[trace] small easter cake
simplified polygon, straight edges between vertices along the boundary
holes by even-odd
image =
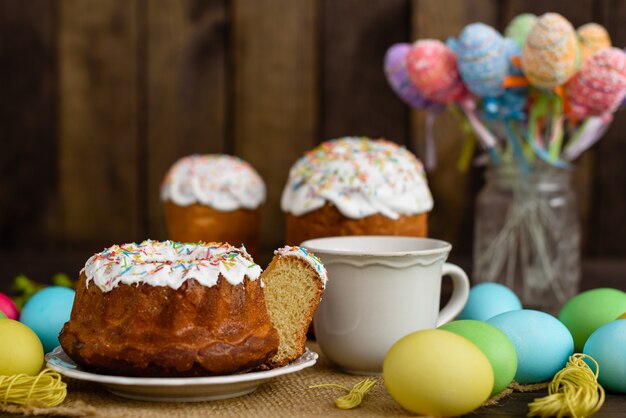
[[[281,268],[270,268],[264,273],[245,250],[228,244],[208,243],[183,244],[148,240],[140,244],[115,245],[91,257],[81,272],[70,320],[65,325],[59,338],[64,351],[79,365],[94,372],[130,376],[193,376],[230,374],[283,364],[300,356],[305,349],[299,345],[304,334],[300,329],[302,321],[310,321],[309,309],[316,310],[326,279],[326,272],[314,256],[301,251],[296,255],[280,251],[272,262]],[[289,281],[284,281],[279,275],[289,273]]]
[[[288,180],[282,194],[281,207],[286,214],[286,243],[296,245],[310,238],[350,235],[399,235],[423,237],[427,235],[427,213],[434,207],[422,163],[407,149],[387,140],[361,137],[346,137],[325,142],[305,154],[291,168]]]
[[[182,242],[212,241],[219,242],[230,242],[238,245],[243,243],[253,255],[257,253],[260,225],[259,209],[266,197],[266,187],[261,177],[251,165],[237,157],[226,155],[208,155],[189,155],[177,161],[168,171],[161,185],[161,196],[164,206],[169,239]]]

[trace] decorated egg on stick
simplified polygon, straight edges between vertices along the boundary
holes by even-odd
[[[453,48],[457,54],[458,64],[460,75],[468,89],[474,94],[481,97],[487,96],[492,97],[499,97],[504,91],[502,83],[508,71],[507,48],[501,35],[493,28],[482,23],[474,23],[465,27],[461,33],[458,41],[450,40]]]
[[[407,56],[407,67],[410,79],[424,97],[439,103],[452,103],[463,99],[468,93],[466,88],[461,79],[457,66],[456,56],[452,49],[439,40],[427,39],[415,41]]]
[[[415,109],[422,109],[430,107],[435,104],[423,96],[410,80],[407,68],[407,55],[411,49],[411,45],[407,43],[399,43],[390,47],[385,54],[384,63],[385,74],[392,89],[396,94],[400,98],[411,107]]]
[[[524,13],[514,17],[511,21],[507,26],[504,33],[506,39],[510,39],[516,43],[520,48],[524,45],[527,37],[537,20],[537,16],[533,14],[529,13]]]
[[[578,28],[577,31],[581,56],[581,62],[583,63],[588,59],[596,52],[602,49],[609,48],[612,46],[610,36],[604,27],[596,23],[588,23]]]
[[[573,78],[567,87],[567,95],[569,102],[568,116],[575,119],[582,119],[592,116],[598,116],[609,117],[620,106],[626,94],[626,54],[619,48],[606,48],[596,52],[591,58],[584,63],[581,69]]]
[[[559,14],[555,13],[546,13],[539,18],[532,28],[523,46],[521,60],[522,68],[530,83],[537,87],[551,89],[565,83],[574,75],[578,68],[579,56],[579,48],[575,30],[569,21]]]

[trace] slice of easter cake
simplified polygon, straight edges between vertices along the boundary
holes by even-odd
[[[300,357],[305,352],[306,333],[319,303],[327,280],[326,270],[318,258],[304,248],[292,246],[286,246],[275,251],[275,255],[270,264],[261,276],[264,287],[265,300],[270,319],[279,334],[279,346],[277,354],[266,363],[266,367],[272,368],[282,366]]]

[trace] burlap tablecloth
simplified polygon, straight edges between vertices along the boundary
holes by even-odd
[[[334,403],[335,399],[347,393],[339,388],[309,388],[309,386],[325,383],[336,383],[350,388],[366,377],[349,375],[334,369],[324,357],[316,343],[309,341],[308,347],[321,355],[314,366],[295,373],[279,376],[261,386],[253,393],[236,398],[225,400],[193,403],[153,402],[136,401],[114,396],[100,385],[68,380],[68,395],[63,404],[55,408],[27,410],[16,407],[0,407],[0,411],[34,415],[63,416],[122,417],[165,417],[169,418],[186,417],[316,417],[350,416],[367,417],[411,416],[391,398],[386,390],[381,377],[374,377],[379,381],[366,396],[360,406],[352,410],[339,410]]]

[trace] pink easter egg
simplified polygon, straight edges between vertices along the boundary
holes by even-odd
[[[407,64],[410,79],[424,97],[440,103],[450,103],[461,100],[469,94],[460,76],[455,54],[449,47],[439,40],[426,39],[415,42],[407,56]]]
[[[407,104],[416,109],[421,109],[431,107],[434,103],[423,96],[410,80],[407,68],[407,56],[412,46],[407,43],[399,43],[391,46],[387,51],[384,58],[384,70],[388,81],[393,91]]]
[[[579,57],[579,48],[575,30],[569,21],[559,14],[553,13],[546,13],[539,18],[532,28],[523,46],[521,58],[522,69],[531,84],[537,87],[550,89],[567,82],[578,69]]]
[[[4,293],[0,292],[0,309],[6,316],[9,319],[17,320],[19,315],[18,314],[18,310],[15,304],[11,298]]]
[[[612,114],[622,102],[626,93],[626,54],[619,48],[607,48],[596,52],[590,59],[585,62],[578,73],[572,78],[567,87],[567,95],[569,102],[568,116],[575,119],[582,119],[592,116],[603,116]]]

